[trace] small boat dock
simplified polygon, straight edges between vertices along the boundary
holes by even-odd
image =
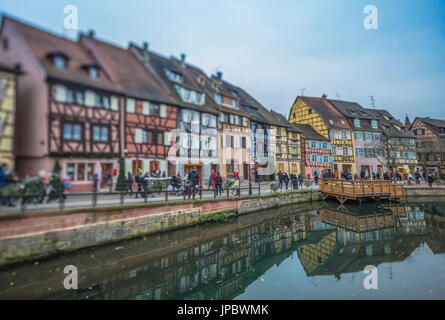
[[[398,200],[405,197],[403,185],[395,184],[389,181],[383,180],[365,180],[361,181],[357,180],[344,180],[320,178],[319,183],[320,189],[323,195],[323,200],[330,196],[335,197],[342,205],[348,200],[356,200],[361,202],[364,199],[373,199],[378,201],[383,199],[390,200]]]

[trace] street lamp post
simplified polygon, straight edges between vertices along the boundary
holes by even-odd
[[[249,170],[248,168],[249,172],[249,195],[252,195],[252,187],[251,176],[252,174],[251,169],[251,165],[250,160],[248,166]]]

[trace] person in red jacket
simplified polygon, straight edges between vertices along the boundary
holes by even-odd
[[[215,192],[216,192],[215,188],[216,184],[216,179],[217,177],[216,172],[213,172],[211,175],[211,184],[212,188],[214,191]]]

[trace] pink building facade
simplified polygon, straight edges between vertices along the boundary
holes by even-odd
[[[382,178],[384,172],[387,170],[386,165],[386,161],[384,157],[384,153],[383,146],[381,141],[382,137],[382,133],[378,132],[354,131],[354,142],[356,157],[356,165],[357,173],[360,177],[360,172],[368,172],[368,176],[372,178],[372,173],[378,174]]]

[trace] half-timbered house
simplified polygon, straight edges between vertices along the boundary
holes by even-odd
[[[331,139],[333,162],[333,173],[337,172],[338,176],[349,171],[353,174],[356,173],[356,167],[354,151],[354,147],[353,132],[350,125],[345,116],[334,107],[328,100],[325,94],[321,98],[311,97],[297,97],[291,109],[289,117],[290,122],[294,123],[309,124],[319,133],[325,137]]]
[[[16,147],[15,131],[16,107],[17,99],[17,78],[22,72],[18,69],[3,65],[0,64],[0,164],[6,164],[10,170],[15,168],[15,151]]]
[[[275,149],[276,159],[275,163],[276,163],[275,173],[279,172],[298,175],[300,172],[300,131],[288,121],[286,117],[272,110],[270,112],[271,117],[279,124],[275,125],[271,125],[271,148]]]
[[[395,174],[398,171],[401,176],[406,175],[410,172],[414,174],[417,164],[415,135],[408,130],[401,121],[397,119],[386,110],[382,109],[365,109],[378,119],[378,126],[382,133],[382,137],[380,145],[383,150],[387,168]]]
[[[9,65],[19,64],[25,74],[19,80],[17,115],[17,171],[22,176],[30,171],[34,173],[44,170],[47,174],[52,172],[56,161],[60,162],[62,177],[72,180],[71,191],[84,191],[93,189],[93,181],[97,178],[99,187],[108,185],[110,177],[118,166],[118,160],[121,155],[121,136],[120,113],[123,103],[123,92],[93,53],[80,40],[74,41],[43,30],[8,17],[3,17],[0,35],[2,40],[0,51],[3,60]]]
[[[275,172],[276,163],[275,162],[275,154],[271,151],[272,137],[270,133],[272,125],[277,125],[278,121],[274,120],[269,111],[258,101],[243,89],[238,87],[238,91],[240,98],[240,104],[243,110],[249,115],[250,123],[251,153],[251,162],[253,165],[253,171],[260,181],[269,181],[270,176]]]
[[[175,142],[174,148],[170,149],[169,162],[176,164],[176,172],[185,178],[192,169],[196,168],[202,183],[209,180],[212,171],[217,171],[218,167],[217,115],[216,106],[212,100],[188,72],[184,53],[179,60],[173,57],[167,58],[149,49],[146,42],[142,48],[132,43],[130,49],[144,64],[148,72],[153,72],[173,98],[179,107],[176,130],[172,137]]]
[[[324,172],[328,173],[332,168],[332,163],[333,161],[331,152],[332,148],[330,140],[316,131],[311,125],[305,124],[293,124],[293,126],[300,131],[301,145],[301,161],[300,166],[303,177],[306,178],[312,179],[317,171],[320,177],[321,177]]]
[[[230,178],[237,172],[241,181],[248,179],[249,175],[249,167],[251,162],[250,155],[250,121],[247,112],[243,110],[240,105],[240,96],[239,89],[235,86],[223,80],[221,71],[209,78],[201,69],[187,64],[187,69],[194,78],[213,100],[216,105],[219,112],[219,119],[218,123],[219,139],[220,146],[219,151],[219,171],[222,176]]]
[[[126,172],[130,172],[135,176],[140,170],[142,174],[149,173],[162,175],[164,173],[169,176],[176,175],[176,168],[173,164],[169,164],[167,159],[172,142],[172,131],[176,129],[178,109],[175,101],[152,72],[146,70],[141,60],[136,57],[131,51],[89,36],[81,36],[81,43],[90,50],[103,67],[108,76],[121,88],[125,97],[122,120],[122,149],[125,159]]]
[[[374,173],[382,178],[384,171],[388,171],[386,160],[384,154],[384,149],[382,145],[382,130],[378,124],[378,119],[375,115],[364,108],[357,103],[353,102],[329,99],[329,102],[339,110],[347,119],[349,124],[354,131],[354,142],[356,161],[356,169],[358,173],[367,172],[369,177]]]
[[[445,120],[426,117],[416,117],[412,124],[410,125],[409,130],[416,136],[417,155],[418,165],[422,167],[421,169],[426,170],[433,171],[445,177]]]

